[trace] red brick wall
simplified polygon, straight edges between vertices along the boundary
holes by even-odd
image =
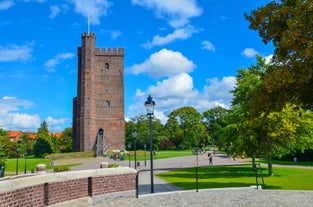
[[[19,188],[19,183],[15,188],[17,189],[11,190],[11,189],[14,184],[5,186],[10,186],[8,191],[4,192],[1,188],[0,197],[0,207],[38,207],[45,206],[80,198],[98,196],[103,194],[126,191],[132,190],[136,189],[135,181],[136,173],[132,173],[128,172],[128,173],[101,175],[67,180],[53,181],[54,179],[49,180],[45,183],[23,187]],[[16,178],[15,181],[23,182],[23,179],[28,179],[27,177],[25,178]],[[0,181],[0,185],[5,182],[11,182],[6,180],[4,181]],[[32,177],[34,179],[40,174]]]
[[[31,186],[23,188],[18,189],[16,190],[3,193],[0,193],[0,206],[3,207],[18,207],[16,206],[31,207],[44,206],[44,185],[34,185],[36,186]],[[1,181],[0,184],[1,186]]]

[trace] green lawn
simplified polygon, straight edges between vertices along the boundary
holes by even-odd
[[[255,172],[251,170],[251,165],[243,165],[239,166],[211,166],[198,168],[198,175],[199,189],[214,188],[243,187],[248,187],[256,184]],[[267,176],[267,168],[263,168],[262,172],[264,176],[265,189],[302,190],[313,190],[313,169],[292,168],[274,167],[274,176],[271,177]],[[158,174],[158,176],[167,181],[186,190],[196,189],[196,180],[195,167],[182,170],[174,171]],[[259,177],[259,185],[261,185],[262,181]]]
[[[193,155],[191,150],[177,151],[172,150],[168,150],[166,151],[156,151],[156,155],[153,156],[153,159],[162,159],[174,157],[187,156],[193,156]],[[143,150],[138,150],[140,151],[136,151],[136,159],[139,160],[145,160],[145,153],[146,155],[146,160],[149,160],[150,158],[150,151],[147,150],[146,152]],[[134,160],[134,151],[130,151],[130,159],[133,160]],[[125,160],[127,160],[129,159],[128,155],[129,154],[125,155]]]
[[[46,164],[46,166],[49,166],[50,164],[50,160],[46,160],[41,158],[31,158],[31,157],[26,159],[26,167],[27,171],[30,171],[32,169],[36,170],[36,166],[39,164]],[[16,168],[17,160],[16,158],[6,159],[6,164],[5,168],[6,172],[16,172]],[[19,158],[18,161],[18,171],[20,172],[24,172],[25,166],[25,159],[23,158]]]
[[[54,167],[55,166],[51,166],[51,160],[47,160],[42,158],[38,158],[28,157],[26,160],[26,168],[27,172],[30,172],[32,169],[36,171],[37,165],[40,164],[44,164],[46,165],[46,169],[53,169]],[[17,158],[16,160],[16,158],[6,159],[5,174],[6,175],[15,175],[16,171]],[[18,172],[20,173],[24,172],[25,168],[25,159],[23,158],[19,158],[18,161]],[[75,164],[69,163],[61,166],[71,166],[78,165],[77,163]]]

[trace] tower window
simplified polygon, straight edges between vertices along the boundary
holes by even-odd
[[[109,64],[107,63],[105,63],[105,69],[109,69]]]
[[[108,101],[105,101],[105,107],[110,107],[110,101],[106,100]]]

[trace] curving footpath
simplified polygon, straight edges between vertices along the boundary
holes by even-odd
[[[62,203],[53,207],[73,206],[80,207],[90,206],[99,207],[109,206],[116,207],[123,206],[145,207],[149,206],[154,207],[165,206],[182,207],[193,206],[197,207],[210,206],[219,206],[223,207],[242,206],[268,207],[275,206],[293,207],[297,206],[302,207],[313,206],[313,191],[270,190],[264,190],[256,189],[252,187],[242,188],[208,189],[201,189],[197,192],[194,190],[182,191],[177,187],[167,183],[157,177],[154,177],[154,193],[150,195],[150,176],[149,172],[142,172],[139,177],[139,198],[137,199],[134,191],[125,192],[110,194],[94,198],[88,198]],[[198,166],[208,165],[208,157],[204,154],[196,158],[196,156],[180,157],[158,160],[154,160],[154,169],[164,168],[195,167],[198,160]],[[99,168],[99,163],[105,159],[112,163],[118,163],[123,166],[129,166],[129,160],[119,161],[107,160],[107,158],[98,158],[92,162],[89,161],[79,166],[72,167],[72,170],[77,170]],[[224,155],[217,154],[213,158],[214,165],[225,165],[238,164],[242,160],[236,160],[230,159]],[[137,170],[149,169],[149,162],[147,159],[146,166],[142,160]],[[131,167],[134,167],[134,163],[131,163]],[[161,172],[156,170],[155,173]]]

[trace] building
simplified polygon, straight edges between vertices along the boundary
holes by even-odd
[[[73,151],[96,151],[97,156],[103,155],[103,151],[107,149],[113,150],[120,149],[124,149],[125,137],[124,104],[124,48],[95,48],[96,37],[94,33],[82,33],[82,45],[78,49],[78,70],[77,97],[73,98]]]

